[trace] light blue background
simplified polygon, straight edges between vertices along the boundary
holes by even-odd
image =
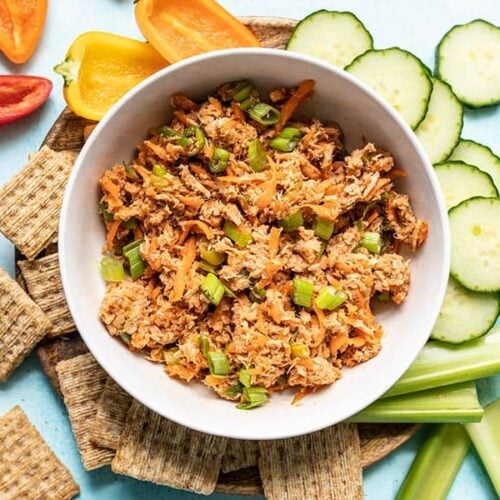
[[[225,0],[221,0],[222,4],[236,15],[264,15],[300,18],[317,9],[349,10],[358,15],[373,35],[377,48],[399,46],[415,53],[429,66],[433,67],[434,49],[440,38],[451,26],[477,18],[484,18],[500,26],[500,0]],[[136,37],[141,37],[134,22],[132,0],[51,0],[47,22],[41,43],[33,59],[23,66],[14,66],[0,56],[0,74],[8,73],[31,74],[49,77],[54,83],[55,87],[49,102],[38,112],[24,120],[0,129],[0,185],[23,166],[29,153],[37,149],[51,125],[64,107],[61,89],[62,81],[52,73],[51,68],[63,58],[72,40],[82,31],[101,30]],[[17,403],[21,405],[60,459],[66,464],[81,487],[81,498],[130,499],[194,499],[198,496],[113,475],[108,467],[90,473],[83,471],[64,407],[42,373],[37,358],[33,354],[0,389],[0,416]],[[411,463],[423,436],[423,432],[383,461],[367,470],[364,475],[365,498],[376,500],[393,499]],[[471,450],[448,497],[454,500],[480,500],[497,498],[475,452]],[[477,111],[467,111],[463,136],[486,144],[500,153],[500,108]],[[13,247],[0,236],[0,265],[13,274]],[[238,498],[213,494],[213,498],[223,499]]]

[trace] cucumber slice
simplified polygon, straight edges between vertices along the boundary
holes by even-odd
[[[473,166],[460,161],[448,161],[435,165],[435,171],[437,175],[445,201],[448,210],[457,205],[463,201],[475,197],[497,197],[498,193],[492,179],[488,174]]]
[[[464,201],[450,210],[449,215],[451,238],[451,274],[459,283],[471,290],[488,292],[499,291],[500,287],[500,198],[485,198],[477,197]]]
[[[316,57],[326,61],[338,67],[343,68],[359,55],[373,48],[373,38],[360,20],[353,14],[349,12],[340,12],[320,10],[311,14],[299,22],[295,28],[286,46],[286,50],[297,52]]]
[[[494,154],[490,148],[471,140],[465,139],[461,139],[457,146],[449,158],[449,160],[459,160],[474,166],[487,173],[491,176],[498,190],[500,191],[500,158]]]
[[[444,301],[436,323],[431,333],[431,338],[457,344],[479,337],[488,332],[495,323],[500,311],[500,297],[495,293],[480,293],[467,290],[450,277],[447,288]]]
[[[449,85],[435,78],[431,78],[433,87],[428,107],[425,117],[418,127],[415,132],[433,164],[445,160],[452,152],[459,142],[463,124],[463,107],[452,91]]]
[[[437,64],[437,73],[440,78],[451,85],[454,92],[463,103],[471,107],[482,107],[496,104],[500,102],[500,28],[484,20],[478,19],[466,24],[455,26],[444,35],[437,48],[436,54]]]
[[[419,59],[409,52],[394,47],[382,50],[370,50],[356,58],[345,70],[365,82],[386,99],[403,117],[414,130],[425,117],[432,90],[432,84],[426,68]]]

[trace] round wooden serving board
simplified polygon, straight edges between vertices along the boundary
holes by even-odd
[[[411,424],[359,424],[359,429],[361,441],[363,467],[366,467],[382,459],[404,443],[414,435],[419,426]],[[77,117],[67,107],[57,119],[44,141],[43,145],[47,145],[54,150],[61,151],[68,150],[79,151],[84,143],[84,128],[94,124],[90,121]],[[263,47],[278,48],[283,48],[297,22],[291,19],[258,17],[247,17],[241,19],[255,34],[261,40]],[[246,495],[253,495],[262,494],[262,487],[257,466],[220,475],[217,487],[217,492]],[[51,360],[41,363],[50,379],[59,356],[67,358],[79,354],[81,349],[76,342],[59,339],[55,339],[57,355]],[[72,354],[75,349],[79,352]]]

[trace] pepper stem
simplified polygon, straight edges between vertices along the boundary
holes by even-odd
[[[67,86],[71,84],[73,80],[77,78],[80,66],[80,62],[69,60],[71,59],[67,59],[63,62],[58,64],[53,68],[54,72],[62,76],[64,80],[64,86]]]

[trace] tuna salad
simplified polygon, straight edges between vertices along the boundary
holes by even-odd
[[[383,329],[372,312],[372,300],[402,304],[410,286],[410,261],[398,253],[402,244],[414,251],[426,240],[428,224],[414,215],[408,196],[395,190],[394,179],[407,175],[388,152],[371,143],[347,152],[342,131],[336,123],[300,117],[300,104],[313,93],[314,81],[308,79],[295,88],[275,88],[265,100],[250,81],[226,83],[201,102],[181,94],[171,95],[172,117],[167,125],[151,130],[148,138],[139,144],[134,160],[113,166],[99,179],[103,194],[99,208],[108,234],[100,269],[107,284],[99,315],[108,332],[151,361],[163,364],[167,375],[186,381],[200,381],[224,399],[235,401],[240,409],[250,409],[264,404],[272,393],[295,387],[294,401],[341,378],[343,367],[353,367],[376,356],[382,347]]]

